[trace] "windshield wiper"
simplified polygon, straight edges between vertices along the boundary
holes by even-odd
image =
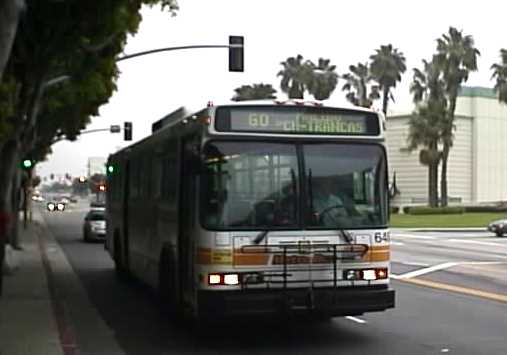
[[[266,237],[269,232],[269,229],[265,229],[258,234],[253,241],[254,244],[258,244]]]
[[[348,244],[352,244],[353,240],[353,237],[347,231],[343,229],[339,229],[339,231],[342,237],[346,240]]]

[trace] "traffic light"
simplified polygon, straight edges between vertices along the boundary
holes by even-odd
[[[86,177],[84,176],[80,176],[78,180],[79,180],[80,183],[85,183],[86,181]]]
[[[22,167],[24,170],[28,170],[32,169],[34,165],[34,161],[33,161],[29,159],[24,159],[22,162]]]
[[[109,174],[113,174],[115,170],[114,166],[112,165],[107,165],[106,170],[108,175]]]
[[[132,122],[124,122],[124,140],[127,141],[131,141],[132,139]]]
[[[106,186],[102,184],[101,183],[98,187],[98,190],[101,192],[105,192],[106,190]]]
[[[229,36],[229,72],[244,72],[244,36]]]

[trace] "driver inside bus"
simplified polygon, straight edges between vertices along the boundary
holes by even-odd
[[[334,227],[341,226],[340,220],[352,216],[358,215],[358,211],[354,208],[354,203],[347,194],[339,190],[339,187],[336,180],[331,178],[318,179],[320,180],[315,179],[313,183],[312,200],[312,209],[314,220],[319,226]]]

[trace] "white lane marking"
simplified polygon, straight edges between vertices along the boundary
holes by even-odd
[[[505,244],[490,242],[486,242],[473,240],[455,239],[448,239],[449,242],[464,243],[475,244],[493,246],[506,246]]]
[[[405,243],[399,242],[391,241],[391,245],[401,246],[405,245]]]
[[[418,235],[410,234],[400,234],[396,233],[398,234],[392,234],[392,238],[399,240],[404,238],[417,239],[423,239],[432,240],[437,239],[437,237],[431,236]]]
[[[399,262],[405,265],[413,266],[428,267],[431,265],[426,263],[412,262]]]
[[[419,276],[436,271],[449,268],[460,264],[457,262],[448,262],[446,263],[439,264],[413,271],[403,274],[399,275],[395,275],[391,274],[390,276],[394,278],[395,279],[405,279]]]
[[[461,265],[500,265],[507,264],[507,262],[495,261],[474,261],[470,262],[466,262],[458,263]]]
[[[349,320],[353,321],[360,324],[363,324],[368,323],[364,320],[356,317],[350,316],[346,316],[345,318]]]

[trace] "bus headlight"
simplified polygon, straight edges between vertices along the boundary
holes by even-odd
[[[47,204],[47,210],[52,212],[53,211],[54,211],[56,206],[55,205],[55,204],[50,202],[50,203]]]
[[[211,285],[227,285],[231,286],[235,285],[239,285],[240,281],[239,274],[233,273],[228,274],[216,273],[211,273],[213,274],[208,274],[208,284]]]
[[[228,274],[224,275],[224,284],[229,285],[238,285],[239,283],[239,279],[238,274]]]
[[[65,204],[63,203],[58,203],[56,207],[58,211],[64,211],[65,209]]]

